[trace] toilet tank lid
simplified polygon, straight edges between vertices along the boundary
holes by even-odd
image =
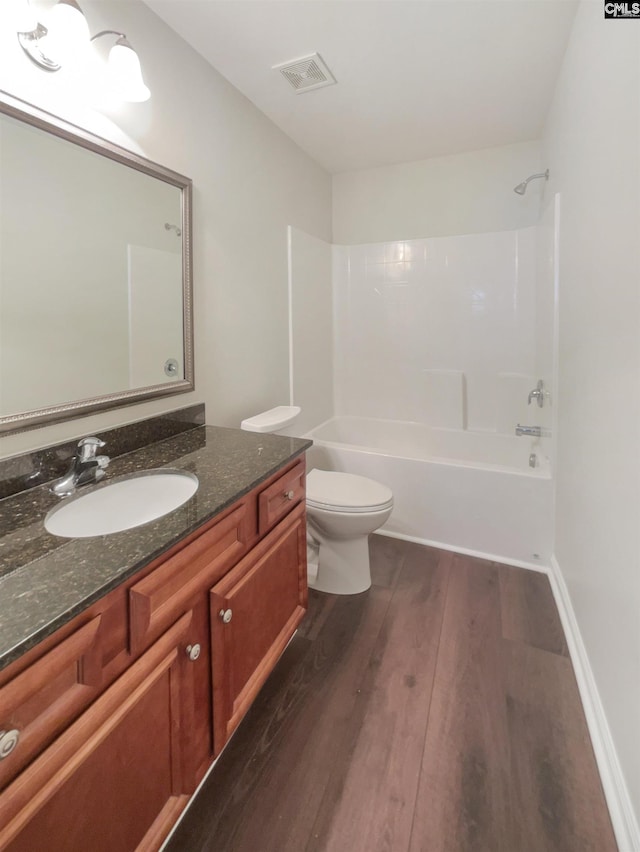
[[[275,432],[293,423],[300,413],[302,408],[295,406],[278,406],[267,411],[246,419],[241,422],[241,429],[248,431],[264,433]]]
[[[306,482],[307,494],[307,501],[309,505],[343,508],[352,510],[356,508],[369,509],[387,507],[393,504],[393,495],[391,489],[381,483],[359,475],[317,469],[313,468],[308,474]]]

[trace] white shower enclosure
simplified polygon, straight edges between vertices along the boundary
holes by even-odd
[[[321,448],[311,452],[311,464],[367,474],[388,482],[396,495],[396,509],[385,531],[455,549],[535,566],[548,564],[552,537],[553,403],[558,201],[554,199],[543,211],[538,225],[514,230],[362,245],[330,247],[294,229],[290,232],[292,345],[292,395],[297,405],[314,404],[314,387],[326,387],[329,371],[334,398],[306,426]],[[330,251],[332,285],[326,288],[320,312],[332,311],[332,334],[328,352],[308,358],[309,298],[318,314],[318,256],[328,257]],[[516,423],[542,427],[545,438],[515,436]],[[527,401],[540,378],[545,385],[544,407]]]

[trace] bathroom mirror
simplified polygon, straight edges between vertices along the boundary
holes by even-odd
[[[105,409],[193,390],[192,284],[191,279],[191,180],[6,95],[0,93],[0,432],[8,433]]]

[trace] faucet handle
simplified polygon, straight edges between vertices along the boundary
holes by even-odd
[[[529,393],[528,398],[528,404],[530,404],[535,399],[536,399],[538,407],[542,408],[544,404],[545,391],[544,388],[544,383],[541,378],[537,383],[536,388]]]
[[[84,461],[94,457],[98,449],[105,446],[105,442],[94,436],[90,436],[82,439],[78,442],[78,447],[80,455],[80,459]]]

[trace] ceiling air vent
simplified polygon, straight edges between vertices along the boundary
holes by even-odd
[[[335,84],[336,80],[318,53],[289,62],[273,66],[273,70],[279,70],[299,94],[310,90]]]

